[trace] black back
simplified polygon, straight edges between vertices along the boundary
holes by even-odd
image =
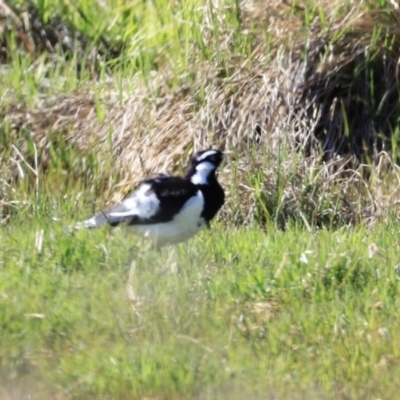
[[[123,223],[130,225],[146,225],[160,223],[165,223],[171,221],[191,197],[196,196],[199,190],[202,192],[204,199],[204,208],[200,216],[208,223],[213,218],[224,203],[225,196],[222,188],[217,181],[215,172],[223,158],[223,154],[215,150],[207,150],[195,154],[184,177],[171,176],[163,174],[159,174],[155,177],[143,180],[140,185],[146,184],[149,186],[148,190],[137,198],[139,203],[143,204],[143,208],[150,207],[150,210],[154,209],[154,213],[149,216],[149,208],[142,215],[133,213],[129,215],[129,208],[129,203],[124,201],[113,207],[98,215],[99,219],[106,217],[114,213],[128,213],[119,219],[118,217],[109,220],[108,223],[113,226]],[[211,169],[207,178],[207,183],[195,184],[192,181],[193,176],[197,173],[196,167],[203,162],[207,162],[212,164],[215,168]],[[155,196],[158,200],[158,204],[150,199]],[[135,191],[131,196],[135,197]],[[207,152],[211,154],[204,154]]]
[[[149,183],[151,186],[148,192],[149,195],[155,194],[160,202],[158,211],[152,218],[138,220],[137,218],[132,219],[128,225],[145,224],[164,223],[172,220],[179,211],[190,198],[196,195],[198,188],[190,182],[180,177],[170,176],[160,176],[154,179],[147,179],[142,183]]]

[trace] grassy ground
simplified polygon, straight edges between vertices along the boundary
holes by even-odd
[[[399,257],[398,244],[393,239],[398,234],[399,224],[377,226],[371,233],[364,228],[309,232],[295,226],[282,233],[269,226],[266,233],[257,228],[227,229],[217,226],[178,248],[174,254],[166,250],[161,255],[136,243],[122,232],[98,231],[67,233],[64,226],[49,219],[28,224],[21,222],[1,231],[0,326],[0,383],[2,399],[44,398],[105,399],[215,399],[219,398],[292,399],[387,399],[396,397],[398,387],[396,377],[400,372]],[[136,272],[132,282],[139,300],[129,301],[127,285],[131,259],[136,260]]]
[[[397,214],[400,173],[395,165],[397,130],[393,132],[391,152],[386,148],[359,170],[351,170],[344,155],[322,163],[316,141],[313,158],[300,151],[319,112],[311,112],[309,121],[294,107],[289,82],[309,43],[320,44],[319,36],[345,52],[349,60],[360,42],[378,46],[382,37],[391,50],[390,36],[381,28],[396,15],[388,2],[305,1],[300,5],[287,2],[231,1],[49,1],[36,1],[44,23],[57,11],[93,43],[69,52],[23,52],[14,37],[6,37],[9,56],[0,70],[0,399],[8,399],[295,399],[396,399],[400,369],[400,288],[399,223]],[[121,231],[105,230],[70,232],[67,226],[120,197],[134,186],[133,180],[155,170],[180,171],[192,149],[212,145],[235,149],[238,156],[226,164],[221,174],[229,199],[214,228],[173,250],[165,249],[161,254]],[[106,48],[105,41],[119,50],[119,57],[91,59],[93,47]],[[372,72],[367,67],[360,93],[369,85],[376,94]],[[346,138],[352,134],[345,110],[338,117],[331,107],[334,122],[345,120]],[[315,73],[327,68],[331,58],[316,55]],[[369,111],[378,117],[389,95],[385,94]],[[135,267],[132,283],[137,299],[133,302],[128,283],[133,259]],[[287,105],[291,118],[279,115]]]

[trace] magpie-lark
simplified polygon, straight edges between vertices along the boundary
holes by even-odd
[[[132,228],[138,233],[153,240],[158,247],[184,241],[194,236],[204,225],[208,225],[223,204],[225,196],[222,188],[216,179],[216,171],[223,159],[223,152],[216,150],[207,150],[196,153],[187,169],[186,174],[182,177],[159,174],[152,178],[144,179],[130,196],[120,203],[89,219],[76,224],[76,228],[93,228],[108,224],[112,226],[124,224]]]

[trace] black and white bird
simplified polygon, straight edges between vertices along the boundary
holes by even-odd
[[[178,243],[189,239],[212,220],[224,203],[225,196],[224,191],[218,182],[216,176],[216,171],[223,159],[224,155],[220,150],[207,150],[196,153],[193,157],[186,173],[183,177],[160,174],[152,178],[144,179],[130,196],[120,203],[91,218],[76,224],[76,228],[93,228],[108,224],[112,226],[123,224],[133,228],[135,232],[153,240],[158,248],[165,245]]]

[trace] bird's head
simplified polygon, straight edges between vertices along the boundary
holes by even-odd
[[[194,184],[205,184],[209,183],[209,179],[211,176],[215,176],[215,172],[223,160],[225,154],[218,150],[204,150],[196,153],[193,157],[187,175]]]

